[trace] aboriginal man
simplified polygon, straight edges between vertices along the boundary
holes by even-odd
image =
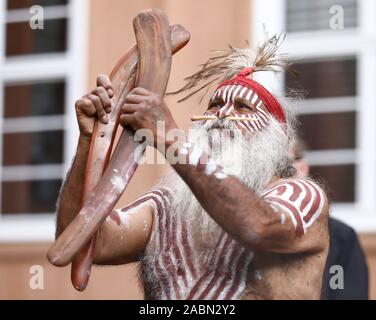
[[[110,265],[140,262],[140,275],[146,299],[320,299],[323,273],[328,251],[328,200],[322,188],[310,179],[296,177],[288,155],[290,140],[293,135],[294,119],[288,100],[273,95],[251,76],[257,71],[272,71],[284,65],[282,59],[276,53],[278,38],[270,39],[254,53],[249,49],[232,49],[203,65],[203,69],[190,78],[191,82],[186,88],[196,88],[209,74],[222,77],[210,98],[206,112],[201,116],[193,118],[194,123],[185,138],[178,141],[170,141],[157,130],[158,123],[164,123],[167,134],[178,127],[163,97],[142,88],[134,88],[127,96],[119,122],[136,130],[145,129],[153,132],[155,148],[162,152],[174,146],[181,161],[174,161],[166,156],[172,168],[157,186],[126,207],[114,210],[99,229],[93,262],[99,265]],[[107,123],[114,93],[109,78],[102,75],[97,78],[97,88],[76,102],[76,110],[80,133],[76,156],[60,194],[57,213],[57,236],[62,232],[79,211],[85,168],[95,119]]]

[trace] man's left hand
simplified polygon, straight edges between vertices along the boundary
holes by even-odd
[[[122,107],[120,118],[120,124],[124,126],[130,126],[136,131],[140,129],[147,129],[152,132],[154,139],[154,147],[156,147],[157,143],[165,140],[165,135],[157,130],[157,123],[160,122],[164,123],[166,133],[170,130],[178,128],[168,107],[163,98],[159,95],[140,87],[135,88],[128,94]]]

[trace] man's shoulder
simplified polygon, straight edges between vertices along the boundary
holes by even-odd
[[[321,200],[327,204],[328,200],[326,194],[323,187],[317,182],[312,179],[308,178],[301,178],[294,177],[290,178],[279,179],[274,181],[266,188],[262,194],[263,198],[264,197],[271,194],[278,195],[282,195],[289,196],[289,198],[293,199],[301,197],[302,199],[305,195],[306,200],[309,198],[316,198]]]
[[[289,178],[280,178],[275,180],[267,186],[267,187],[264,192],[264,193],[276,188],[278,188],[284,186],[289,186],[294,187],[301,186],[299,187],[306,186],[311,187],[317,189],[323,193],[325,194],[324,189],[321,185],[321,184],[314,180],[310,178],[291,177]]]
[[[329,214],[328,202],[324,191],[317,183],[310,179],[298,178],[289,178],[276,181],[261,195],[263,199],[274,207],[279,207],[289,214],[293,222],[300,234],[304,232],[316,221],[326,224]]]

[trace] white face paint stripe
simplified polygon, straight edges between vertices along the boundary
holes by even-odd
[[[256,122],[257,121],[253,121],[249,123],[254,127],[255,131],[260,131],[260,130],[257,125]]]
[[[228,85],[227,87],[225,87],[221,93],[221,96],[223,97],[221,97],[225,104],[226,104],[226,98],[227,92],[229,89]]]
[[[223,94],[225,88],[222,88],[218,90],[216,96],[215,94],[215,98],[217,98]]]
[[[258,95],[254,92],[254,95],[251,101],[251,102],[254,106],[255,104],[258,99]]]
[[[233,107],[233,104],[231,100],[232,96],[232,93],[235,87],[236,86],[229,86],[227,92],[227,94],[225,100],[225,105],[221,108],[220,112],[221,118],[222,116],[226,116],[232,111]]]
[[[244,98],[244,95],[248,89],[249,88],[244,87],[240,94],[240,97],[243,98]]]
[[[239,126],[248,131],[250,131],[250,128],[248,128],[245,122],[246,121],[240,121],[238,122]]]
[[[226,117],[230,115],[234,110],[234,108],[235,107],[232,106],[228,107],[228,108],[225,114]]]
[[[229,116],[234,110],[234,102],[235,98],[237,95],[239,91],[242,87],[243,86],[237,85],[236,85],[229,94],[229,100],[231,103],[231,107],[229,107],[225,113],[225,116]]]
[[[264,121],[264,122],[266,126],[269,122],[269,117],[261,107],[262,103],[264,103],[260,99],[256,106],[257,111],[259,112],[260,116]]]
[[[257,126],[256,128],[254,121],[255,122],[254,120],[250,121],[245,121],[245,122],[248,126],[250,128],[251,132],[257,132],[258,130]],[[246,117],[248,116],[244,115],[245,118],[248,118]]]
[[[222,99],[224,103],[225,104],[221,107],[220,107],[219,111],[219,115],[222,116],[223,113],[226,109],[229,103],[227,101],[227,94],[229,90],[229,86],[225,87],[225,88],[222,93]]]
[[[265,112],[265,111],[260,108],[262,107],[256,107],[257,111],[261,114],[264,119],[267,120],[269,119],[269,117]]]
[[[256,119],[254,121],[255,124],[258,128],[260,131],[262,128],[262,126],[259,120],[258,114],[256,114],[254,115]]]
[[[267,125],[269,123],[269,119],[262,113],[259,111],[257,113],[264,124]]]
[[[234,85],[229,92],[228,101],[232,104],[234,103],[234,99],[236,92],[237,88],[238,87]]]
[[[259,119],[260,122],[263,127],[266,127],[269,123],[268,119],[265,120],[265,119],[261,113],[258,113]]]
[[[253,90],[249,90],[249,91],[245,99],[249,101],[252,94],[253,94]]]
[[[258,113],[259,120],[262,126],[265,127],[267,126],[268,122],[266,122],[261,113]]]
[[[256,131],[257,130],[253,127],[252,122],[248,121],[244,121],[244,123],[247,127],[250,132],[252,133]]]
[[[234,101],[234,99],[238,94],[239,92],[242,88],[243,87],[239,85],[237,86],[236,87],[236,88],[233,94],[232,101]]]
[[[224,102],[225,100],[225,105],[226,105],[230,102],[229,99],[230,93],[233,87],[234,86],[227,86],[226,89],[226,93],[223,98]]]

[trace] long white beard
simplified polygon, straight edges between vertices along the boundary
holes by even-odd
[[[233,121],[208,121],[203,125],[196,125],[191,128],[189,133],[190,141],[199,146],[209,154],[209,158],[213,159],[222,166],[227,174],[235,176],[259,195],[263,192],[274,176],[285,169],[288,165],[288,137],[277,120],[271,119],[270,124],[265,128],[255,134],[241,134]],[[189,225],[197,246],[211,246],[217,239],[222,229],[217,224],[202,207],[190,189],[175,171],[171,170],[162,181],[163,185],[171,189],[174,194],[171,213],[184,216]]]

